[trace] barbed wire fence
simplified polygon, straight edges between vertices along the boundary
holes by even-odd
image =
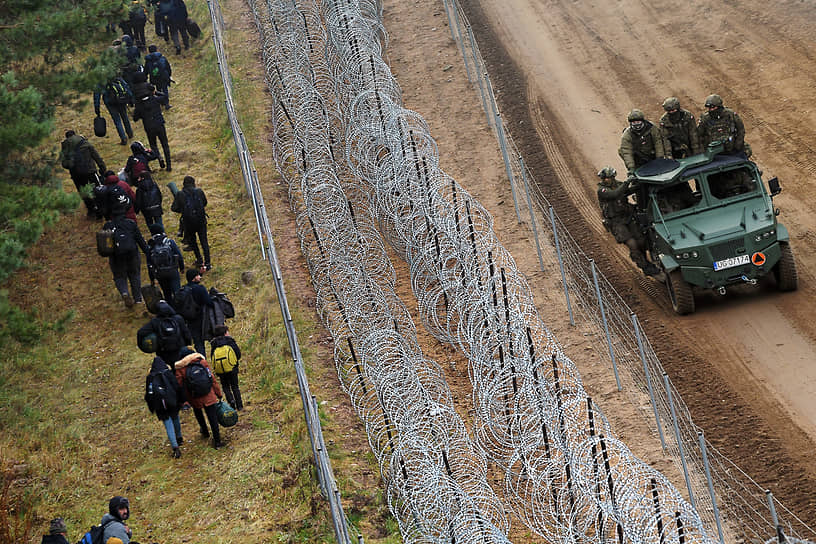
[[[607,343],[606,359],[613,369],[620,390],[622,379],[640,394],[649,396],[652,411],[653,428],[660,438],[664,451],[681,460],[689,495],[708,526],[713,529],[716,525],[720,541],[733,538],[754,542],[786,538],[790,542],[812,540],[816,535],[814,531],[709,443],[694,422],[680,395],[671,383],[656,354],[641,328],[636,316],[569,233],[540,189],[502,120],[487,70],[469,22],[457,0],[442,0],[452,36],[463,58],[467,74],[482,103],[488,122],[499,142],[510,183],[519,222],[529,219],[539,250],[547,252],[548,259],[540,259],[541,268],[546,271],[544,262],[558,262],[570,320],[574,324],[576,312],[583,321],[578,326],[590,328]],[[782,522],[777,515],[777,509],[782,515]]]

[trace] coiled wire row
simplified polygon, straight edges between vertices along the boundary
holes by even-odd
[[[301,246],[312,275],[321,314],[335,341],[335,360],[340,379],[363,423],[386,484],[389,504],[406,542],[506,542],[509,525],[502,504],[486,481],[486,459],[473,445],[463,422],[453,408],[450,391],[439,366],[422,355],[410,315],[394,291],[395,275],[363,194],[337,159],[344,119],[336,100],[325,100],[323,92],[333,97],[337,65],[328,62],[318,6],[308,0],[299,6],[280,0],[269,0],[264,4],[251,4],[263,38],[268,85],[275,98],[275,146],[277,163],[289,186],[291,204],[296,215]]]
[[[436,145],[422,117],[401,107],[400,90],[381,57],[382,26],[354,2],[325,0],[319,6],[268,1],[270,26],[264,33],[268,81],[276,100],[276,160],[289,177],[304,250],[311,267],[325,319],[335,338],[338,372],[364,422],[389,486],[389,499],[407,539],[444,516],[446,490],[427,486],[438,478],[420,479],[423,487],[409,485],[408,466],[430,467],[436,476],[451,476],[450,443],[440,446],[439,437],[451,435],[450,422],[439,423],[436,410],[453,410],[439,368],[421,357],[410,318],[392,291],[393,271],[371,266],[387,259],[368,217],[370,212],[392,246],[407,260],[424,325],[440,339],[458,344],[469,360],[475,411],[474,437],[479,445],[505,472],[505,493],[520,518],[535,532],[555,542],[709,542],[698,515],[663,476],[637,459],[610,431],[605,418],[584,391],[577,370],[538,317],[526,282],[494,234],[490,214],[439,168]],[[462,461],[475,463],[480,468],[478,483],[468,490],[491,522],[503,517],[482,485],[483,460],[463,449]],[[425,451],[406,434],[419,421],[425,443],[439,449]],[[456,444],[469,444],[460,420],[455,418]],[[406,463],[408,442],[413,460],[436,459],[436,463]],[[418,509],[432,517],[417,519]],[[430,501],[411,502],[426,495]]]

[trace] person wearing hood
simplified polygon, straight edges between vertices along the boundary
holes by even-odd
[[[144,52],[146,48],[145,28],[147,21],[147,14],[145,8],[141,5],[139,0],[132,0],[128,15],[129,15],[129,21],[135,43],[140,52]]]
[[[169,87],[172,80],[172,68],[167,58],[159,51],[157,45],[150,45],[148,49],[149,51],[145,58],[144,68],[149,77],[150,83],[154,85],[158,93],[164,95],[165,103],[165,109],[170,109],[169,98]]]
[[[159,154],[151,149],[146,149],[141,141],[135,141],[130,144],[131,155],[127,160],[124,169],[128,183],[135,186],[139,174],[144,171],[152,172],[149,163],[159,158]]]
[[[189,49],[189,36],[187,30],[186,22],[188,17],[188,12],[186,4],[183,0],[172,0],[171,5],[171,9],[168,15],[169,30],[175,49],[176,54],[181,54],[181,44],[179,40],[179,33],[181,37],[185,50]]]
[[[160,155],[158,157],[160,168],[165,169],[165,165],[168,172],[172,171],[170,151],[165,125],[165,120],[162,113],[162,105],[165,100],[154,92],[136,101],[133,116],[134,121],[142,120],[144,128],[148,138],[150,148],[158,152],[157,140],[161,143],[164,154],[164,158]]]
[[[55,518],[50,521],[49,529],[49,533],[42,536],[41,544],[69,544],[69,540],[67,538],[67,526],[62,518]]]
[[[130,517],[130,509],[128,499],[122,496],[115,496],[109,500],[109,511],[102,518],[100,523],[103,527],[103,536],[102,541],[107,543],[110,538],[117,538],[121,540],[123,544],[129,544],[132,537],[132,532],[125,522]]]
[[[61,144],[60,160],[63,167],[69,170],[71,178],[87,209],[87,217],[101,219],[102,215],[93,197],[88,194],[83,195],[83,188],[90,184],[94,186],[99,183],[98,175],[106,171],[106,165],[93,145],[84,137],[68,129],[65,133],[65,138]]]
[[[702,152],[698,136],[694,114],[680,107],[680,101],[675,97],[669,97],[663,103],[664,113],[659,122],[665,150],[673,159],[685,158]]]
[[[637,168],[648,162],[657,158],[667,158],[663,139],[658,128],[645,118],[644,113],[638,109],[633,109],[628,115],[629,126],[623,132],[619,149],[619,153],[627,169],[627,173],[631,176]]]
[[[214,308],[214,303],[206,287],[201,284],[201,274],[199,270],[195,268],[188,268],[185,274],[188,283],[184,286],[184,290],[188,290],[195,304],[196,310],[194,317],[187,316],[185,319],[191,332],[195,349],[200,353],[206,353],[206,347],[204,341],[204,307]],[[178,305],[178,296],[175,300],[178,311],[183,312]]]
[[[108,169],[105,173],[103,185],[95,190],[95,196],[98,208],[100,209],[106,220],[112,220],[113,216],[122,215],[135,222],[137,218],[134,206],[136,196],[133,190],[128,183],[122,180],[112,171]],[[123,199],[123,194],[127,197]]]
[[[184,272],[185,267],[182,253],[174,240],[166,236],[163,225],[159,222],[150,224],[149,229],[152,236],[148,243],[152,266],[150,270],[151,277],[158,282],[166,301],[173,300],[175,293],[181,288],[181,278],[180,274]]]
[[[176,193],[170,210],[181,214],[185,242],[190,245],[195,255],[197,268],[203,267],[208,272],[212,267],[210,256],[210,247],[208,242],[206,209],[208,202],[204,191],[196,186],[196,179],[189,175],[184,177],[182,190]],[[202,245],[199,251],[198,241]]]
[[[162,194],[160,189],[153,179],[150,171],[142,171],[137,175],[136,184],[137,190],[134,204],[134,208],[137,213],[141,212],[144,216],[145,222],[149,227],[157,223],[161,225],[161,221],[163,212],[162,207]]]
[[[160,300],[157,304],[157,315],[137,331],[137,345],[142,345],[143,339],[151,333],[156,335],[157,339],[156,355],[164,361],[173,363],[180,359],[180,350],[192,342],[192,337],[183,317],[177,314],[171,305],[165,300]]]
[[[181,458],[181,452],[179,447],[183,442],[179,417],[179,411],[185,400],[183,388],[175,377],[174,372],[161,356],[156,356],[153,361],[151,369],[146,378],[144,399],[151,413],[155,413],[158,419],[162,422],[172,449],[173,458]]]
[[[137,102],[143,98],[152,94],[155,89],[153,85],[148,82],[148,78],[146,73],[144,71],[133,74],[132,79],[133,83],[132,88],[134,98]]]
[[[109,258],[109,264],[113,277],[113,281],[127,308],[131,308],[135,304],[143,303],[141,292],[141,260],[139,254],[139,249],[145,254],[149,268],[151,263],[147,245],[135,221],[131,220],[123,214],[119,215],[114,214],[113,218],[104,224],[103,229],[114,231],[115,244],[114,251]],[[130,294],[128,290],[128,282],[130,286]]]
[[[185,346],[180,353],[181,359],[175,363],[175,372],[177,381],[183,386],[186,398],[193,408],[195,416],[199,424],[201,437],[207,438],[210,436],[204,416],[205,411],[212,431],[213,441],[213,448],[218,449],[224,446],[221,439],[216,406],[222,396],[221,389],[213,378],[212,372],[204,356],[199,353],[193,352]],[[210,386],[206,394],[198,396],[193,395],[186,378],[193,364],[199,364],[203,366],[209,376]]]

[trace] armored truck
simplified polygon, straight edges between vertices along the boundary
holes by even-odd
[[[774,208],[772,198],[782,191],[777,178],[768,179],[768,188],[764,185],[757,165],[743,156],[722,154],[722,145],[714,143],[703,153],[682,159],[656,159],[635,170],[633,184],[637,186],[637,218],[646,237],[651,259],[662,269],[672,307],[677,314],[689,314],[695,311],[694,290],[707,289],[724,295],[728,287],[738,284],[756,284],[759,279],[772,272],[779,290],[790,291],[797,289],[797,273],[787,228],[776,220],[780,210]]]

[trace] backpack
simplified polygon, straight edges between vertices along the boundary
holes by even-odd
[[[162,351],[172,351],[180,349],[184,344],[178,323],[171,317],[159,317],[158,320],[158,348]]]
[[[185,285],[178,290],[174,296],[173,306],[177,313],[179,314],[187,320],[195,320],[200,314],[201,308],[194,299],[192,289],[189,285]]]
[[[227,344],[216,347],[213,353],[213,369],[216,374],[224,374],[232,371],[238,362],[238,360],[235,352],[231,345]]]
[[[113,255],[115,251],[115,246],[114,233],[115,227],[106,225],[101,230],[96,233],[97,250],[100,256],[105,257],[109,257]]]
[[[186,226],[194,230],[201,226],[204,222],[205,218],[205,214],[204,205],[199,195],[199,191],[194,188],[190,191],[183,190],[184,196],[184,204],[182,210],[182,216]]]
[[[208,394],[212,386],[212,376],[209,370],[198,361],[186,365],[185,384],[192,398],[199,398]]]
[[[152,56],[145,65],[145,70],[153,81],[160,80],[165,81],[170,79],[171,75],[171,69],[168,61],[164,56],[160,56],[157,58]]]
[[[90,152],[86,152],[87,140],[83,138],[72,151],[68,162],[70,171],[87,174],[95,170],[90,154]]]
[[[129,20],[131,24],[136,23],[144,24],[146,22],[147,18],[146,12],[142,6],[134,6],[129,12]]]
[[[139,189],[141,191],[145,191],[145,193],[141,200],[143,205],[141,207],[143,212],[152,212],[148,215],[161,215],[161,208],[162,198],[161,191],[157,184],[151,178],[149,181],[143,182]]]
[[[118,104],[123,105],[129,104],[132,101],[125,82],[120,78],[116,78],[108,84],[106,89],[108,93]]]
[[[188,17],[185,22],[186,28],[189,35],[194,39],[198,39],[201,35],[201,30],[198,24],[192,19]]]
[[[137,246],[135,238],[133,234],[124,228],[117,228],[113,225],[113,239],[114,245],[113,254],[118,256],[125,255],[137,249]]]
[[[112,216],[123,215],[130,209],[133,203],[131,198],[123,188],[117,184],[109,185],[107,191],[107,200],[109,211]]]
[[[150,256],[154,272],[157,279],[166,279],[174,277],[177,272],[177,255],[174,253],[169,239],[165,237],[163,241],[154,244],[150,252]]]
[[[152,373],[148,376],[145,395],[148,406],[152,412],[156,412],[161,411],[165,412],[177,409],[177,399],[173,386],[168,383],[168,379],[165,372]]]
[[[106,544],[103,540],[104,536],[104,531],[107,526],[115,520],[111,520],[102,525],[95,525],[90,528],[76,544]]]

